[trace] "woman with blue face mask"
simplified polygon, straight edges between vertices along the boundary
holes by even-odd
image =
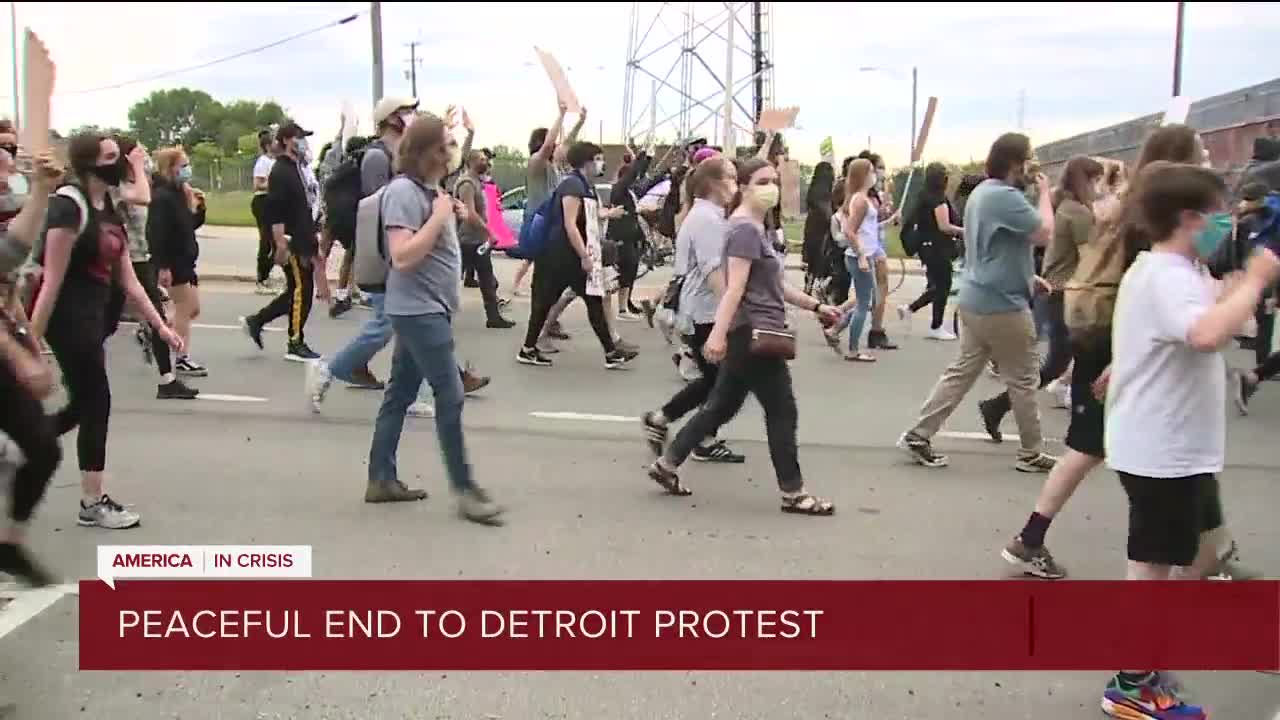
[[[181,148],[166,148],[157,152],[153,194],[147,221],[147,237],[160,285],[168,289],[175,306],[174,329],[183,338],[184,352],[173,365],[177,373],[189,377],[205,377],[209,371],[189,356],[191,323],[201,313],[196,268],[199,250],[195,231],[205,222],[205,203],[203,193],[191,186],[192,171],[189,159]]]

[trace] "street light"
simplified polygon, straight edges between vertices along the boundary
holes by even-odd
[[[912,104],[910,137],[909,162],[914,160],[917,126],[918,82],[918,67],[912,66]],[[883,72],[894,76],[901,77],[899,71],[876,66],[864,66],[858,68],[858,72]]]

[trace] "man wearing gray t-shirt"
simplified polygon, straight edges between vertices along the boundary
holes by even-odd
[[[1031,206],[1019,188],[1027,182],[1026,167],[1031,157],[1031,142],[1024,134],[1008,133],[995,140],[986,161],[987,178],[968,198],[963,225],[967,236],[964,272],[957,301],[962,328],[959,355],[943,374],[921,410],[919,419],[897,442],[917,462],[928,467],[944,467],[948,458],[933,452],[931,440],[973,386],[990,359],[995,361],[1006,385],[1021,437],[1015,468],[1023,473],[1048,473],[1057,460],[1044,452],[1039,415],[1035,395],[1039,385],[1038,358],[1035,349],[1036,335],[1029,304],[1036,286],[1044,282],[1034,275],[1033,246],[1043,247],[1049,242],[1054,222],[1048,181],[1037,177],[1040,194],[1038,208]],[[986,427],[994,442],[1001,441],[998,425]]]

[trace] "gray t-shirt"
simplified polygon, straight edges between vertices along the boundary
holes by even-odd
[[[675,273],[686,277],[681,290],[680,311],[694,324],[713,324],[718,302],[718,298],[708,281],[709,276],[721,268],[725,251],[728,224],[724,209],[705,199],[697,199],[678,231],[676,244]]]
[[[360,166],[362,193],[366,197],[372,194],[387,184],[393,176],[391,157],[383,144],[378,140],[368,146],[362,157]]]
[[[554,161],[548,161],[544,163],[535,159],[530,159],[527,169],[525,218],[526,219],[541,206],[557,187],[559,183],[559,173],[556,171]]]
[[[412,316],[430,314],[453,315],[459,306],[461,262],[456,220],[452,218],[445,226],[432,251],[413,268],[403,269],[389,268],[386,285],[385,314],[393,316]],[[386,232],[398,227],[415,233],[430,219],[431,205],[438,191],[422,186],[405,176],[398,176],[383,190],[382,201],[383,224]]]
[[[1145,477],[1174,478],[1222,472],[1225,456],[1226,365],[1221,351],[1199,352],[1187,344],[1189,330],[1216,302],[1212,286],[1188,258],[1167,252],[1151,251],[1141,253],[1121,281],[1114,316],[1112,366],[1107,395],[1105,442],[1108,465],[1115,470]]]
[[[1034,271],[1032,235],[1041,227],[1040,214],[1027,200],[1021,191],[999,180],[987,179],[976,188],[967,201],[963,226],[966,234],[965,263],[957,302],[961,309],[980,315],[1021,311],[1030,309]]]
[[[724,262],[727,271],[729,258],[743,258],[752,261],[745,290],[730,330],[746,325],[754,329],[769,330],[785,330],[786,324],[783,285],[784,262],[768,238],[763,227],[753,221],[740,218],[734,218],[729,221]]]
[[[455,196],[461,198],[460,188],[464,185],[470,185],[472,189],[476,212],[480,218],[488,220],[487,203],[484,191],[483,181],[469,172],[459,177],[455,189]],[[489,239],[487,230],[472,224],[468,223],[458,226],[459,241],[463,246],[474,247],[480,246]]]
[[[0,193],[0,278],[7,276],[17,270],[27,258],[30,252],[30,248],[15,239],[10,237],[8,231],[9,224],[22,209],[26,196],[17,194],[10,190]]]

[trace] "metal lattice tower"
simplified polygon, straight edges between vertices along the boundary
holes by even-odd
[[[633,2],[624,83],[622,138],[647,138],[652,130],[658,139],[672,141],[704,136],[716,144],[725,145],[725,85],[730,41],[732,44],[732,126],[743,143],[748,145],[761,110],[773,106],[773,81],[772,2]]]

